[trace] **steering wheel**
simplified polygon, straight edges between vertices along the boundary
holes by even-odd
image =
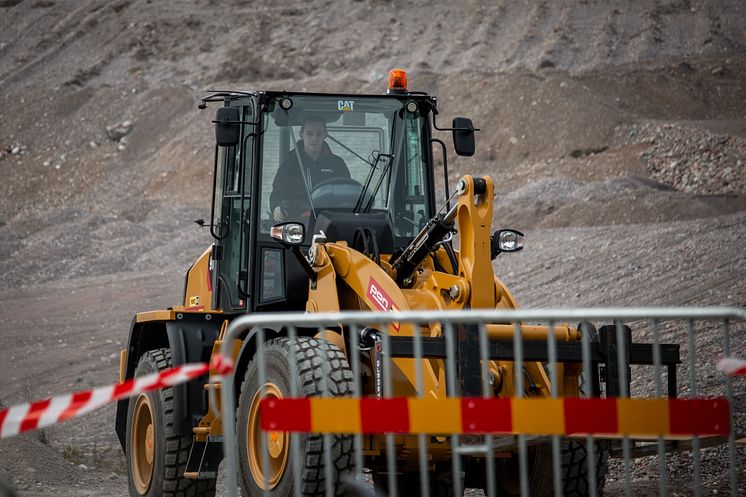
[[[362,184],[356,180],[352,178],[344,177],[336,177],[324,180],[317,184],[313,186],[311,193],[313,195],[319,189],[328,185],[352,185],[362,187]]]
[[[311,192],[311,198],[313,203],[316,208],[334,208],[339,207],[352,209],[360,196],[363,188],[362,184],[354,179],[345,177],[336,177],[322,181],[314,186]]]

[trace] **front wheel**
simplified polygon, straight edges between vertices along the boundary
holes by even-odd
[[[324,436],[314,434],[279,432],[262,432],[260,428],[259,403],[264,398],[283,398],[291,396],[291,385],[295,382],[302,397],[321,396],[326,392],[331,396],[348,396],[352,394],[352,374],[345,356],[334,344],[314,338],[300,337],[293,342],[286,338],[270,340],[264,347],[263,358],[265,373],[260,383],[259,357],[252,358],[241,387],[237,417],[237,438],[242,491],[244,496],[259,496],[286,497],[292,495],[294,482],[298,480],[301,486],[301,494],[307,497],[324,495],[327,483],[333,485],[337,494],[342,490],[341,479],[352,467],[352,437],[348,435],[329,435],[332,469],[333,482],[326,482]],[[291,442],[295,436],[299,450],[298,460],[294,458]],[[293,363],[297,376],[292,379]]]
[[[128,473],[129,492],[132,497],[214,497],[216,479],[197,480],[184,478],[183,474],[193,437],[175,434],[173,430],[174,413],[173,408],[173,388],[166,387],[159,390],[143,393],[130,400],[127,413],[126,454]],[[135,371],[135,377],[159,372],[173,367],[169,348],[150,350],[142,355]]]

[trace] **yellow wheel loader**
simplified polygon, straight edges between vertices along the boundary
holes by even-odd
[[[500,253],[521,250],[524,236],[514,229],[491,232],[494,186],[491,177],[462,177],[451,196],[448,186],[446,143],[432,136],[433,131],[451,131],[456,155],[471,156],[475,149],[475,129],[470,119],[454,118],[450,128],[437,127],[437,98],[407,89],[405,73],[392,70],[385,95],[311,93],[283,91],[216,92],[205,96],[199,107],[218,101],[211,220],[197,223],[209,229],[216,242],[187,270],[183,302],[166,309],[138,313],[132,322],[127,349],[121,353],[120,380],[190,362],[207,361],[219,350],[228,322],[247,313],[304,311],[311,313],[351,310],[515,309],[514,296],[494,274],[491,261]],[[261,444],[258,408],[261,399],[290,397],[290,384],[298,382],[304,396],[320,395],[323,381],[335,396],[352,396],[351,353],[360,355],[364,397],[377,395],[376,362],[370,343],[381,330],[366,328],[353,351],[345,329],[298,329],[293,341],[285,328],[268,330],[263,348],[267,376],[259,382],[256,335],[251,330],[234,343],[237,440],[224,440],[219,413],[210,409],[208,391],[220,398],[219,381],[206,378],[119,402],[115,427],[126,455],[131,496],[206,496],[215,494],[215,480],[225,444],[237,444],[242,495],[290,496],[297,478],[303,495],[322,495],[329,484],[342,491],[339,481],[353,465],[352,437],[272,432]],[[565,495],[586,495],[589,483],[584,442],[562,442],[562,480]],[[453,495],[452,448],[447,436],[429,439],[430,488],[435,495]],[[399,495],[415,495],[419,488],[416,436],[395,436]],[[551,452],[546,442],[529,446],[529,484],[532,496],[553,494]],[[495,472],[499,495],[519,495],[517,448],[508,445],[495,452]],[[375,486],[387,490],[385,436],[365,436],[364,441],[365,466],[371,470]],[[505,397],[516,395],[512,360],[492,360],[489,365],[491,395]],[[394,396],[415,396],[415,360],[402,356],[392,359]],[[446,397],[445,365],[442,357],[423,360],[423,389],[433,399]],[[524,362],[525,395],[550,396],[550,386],[542,361]],[[559,365],[559,396],[578,396],[581,367],[576,359]],[[459,396],[482,395],[479,356],[473,371],[462,365]],[[403,323],[395,331],[396,337],[443,337],[441,324],[419,327]],[[464,477],[469,487],[484,486],[485,460],[466,457]],[[582,329],[557,324],[552,328],[558,342],[579,344]],[[485,326],[490,340],[513,340],[513,325],[497,322]],[[597,489],[603,489],[608,451],[596,446]],[[523,326],[523,340],[546,343],[547,327]],[[324,443],[331,443],[333,482],[325,482]],[[443,174],[445,201],[437,205],[435,184],[437,175]],[[292,437],[298,437],[302,457],[295,461],[289,448]],[[327,359],[334,369],[328,379],[323,378],[318,359]],[[443,171],[435,171],[434,145],[443,163]],[[597,391],[598,378],[588,383]]]

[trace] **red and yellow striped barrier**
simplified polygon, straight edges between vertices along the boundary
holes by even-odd
[[[261,405],[261,425],[263,430],[324,433],[483,434],[583,435],[651,437],[660,435],[675,437],[729,435],[729,404],[726,398],[651,399],[603,398],[562,398],[558,399],[516,398],[451,398],[440,400],[421,398],[310,398],[264,399]]]

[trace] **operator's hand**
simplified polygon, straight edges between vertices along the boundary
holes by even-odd
[[[283,222],[286,220],[286,216],[281,206],[277,206],[273,211],[273,215],[274,221],[279,222]]]

